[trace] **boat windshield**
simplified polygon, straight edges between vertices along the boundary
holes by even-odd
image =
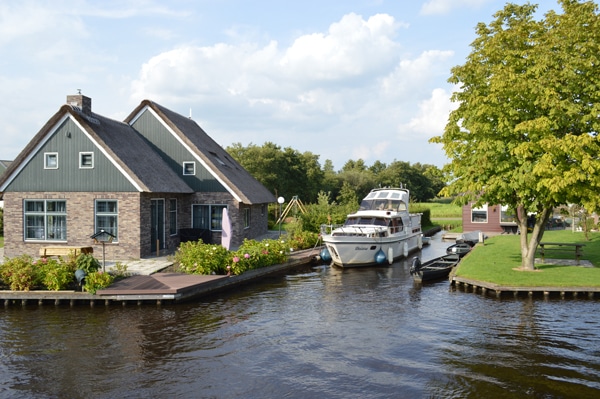
[[[346,226],[357,225],[368,225],[383,226],[387,226],[388,224],[386,220],[382,218],[364,217],[352,217],[347,219],[344,225]]]
[[[398,199],[364,199],[360,205],[360,210],[378,210],[393,211],[398,212],[407,210],[406,204],[402,200]]]

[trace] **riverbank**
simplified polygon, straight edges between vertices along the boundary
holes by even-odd
[[[564,297],[568,292],[576,296],[581,292],[590,297],[600,294],[600,268],[596,267],[600,262],[600,234],[590,234],[590,240],[586,241],[583,233],[561,230],[544,232],[544,241],[584,244],[582,260],[578,264],[575,260],[575,253],[559,252],[542,262],[541,256],[536,256],[535,271],[525,271],[521,268],[520,239],[519,235],[502,235],[491,237],[482,244],[478,244],[461,262],[450,279],[452,284],[473,292],[490,293],[498,296],[505,292],[515,296],[521,293],[528,295],[540,294],[547,296],[554,294]]]
[[[117,303],[124,305],[128,303],[136,303],[140,305],[146,303],[164,304],[188,301],[199,297],[232,289],[258,280],[262,278],[297,268],[312,263],[321,250],[317,248],[292,252],[285,263],[248,271],[240,275],[227,276],[223,275],[193,275],[178,273],[154,273],[146,275],[141,274],[130,276],[116,282],[104,290],[98,290],[96,294],[74,291],[18,291],[0,290],[0,299],[5,306],[14,305],[20,305],[24,306],[31,303],[42,305],[49,303],[56,305],[67,303],[72,306],[76,304],[88,304],[93,307],[98,303],[110,304]],[[151,262],[156,265],[155,260],[141,260],[140,263]]]

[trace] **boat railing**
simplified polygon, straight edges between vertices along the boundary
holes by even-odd
[[[387,227],[383,226],[375,226],[371,225],[367,226],[356,225],[328,224],[323,224],[320,228],[320,235],[350,236],[371,237],[383,237],[387,235]],[[334,230],[338,229],[337,230],[334,235]]]
[[[320,227],[320,234],[323,235],[331,235],[331,234],[334,229],[344,226],[341,224],[322,224]]]

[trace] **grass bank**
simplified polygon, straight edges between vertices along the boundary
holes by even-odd
[[[458,233],[462,232],[462,207],[446,202],[423,202],[414,204],[419,208],[426,208],[430,210],[430,218],[433,224],[432,226],[423,226],[425,230],[429,228],[438,226],[445,230]]]
[[[560,230],[559,231],[546,231],[542,241],[551,242],[584,243],[583,259],[588,260],[596,267],[592,268],[579,266],[570,266],[542,264],[536,264],[536,271],[521,271],[517,270],[521,265],[520,244],[518,235],[501,235],[489,238],[484,245],[479,244],[460,262],[455,275],[466,278],[506,286],[535,287],[600,287],[600,237],[600,233],[590,233],[590,241],[586,241],[583,233]],[[550,256],[554,259],[574,259],[574,252],[570,254],[557,254]]]

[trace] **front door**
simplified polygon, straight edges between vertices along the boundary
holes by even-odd
[[[164,199],[151,199],[151,251],[154,252],[161,249],[165,249],[165,229],[164,222],[165,218],[164,213]]]

